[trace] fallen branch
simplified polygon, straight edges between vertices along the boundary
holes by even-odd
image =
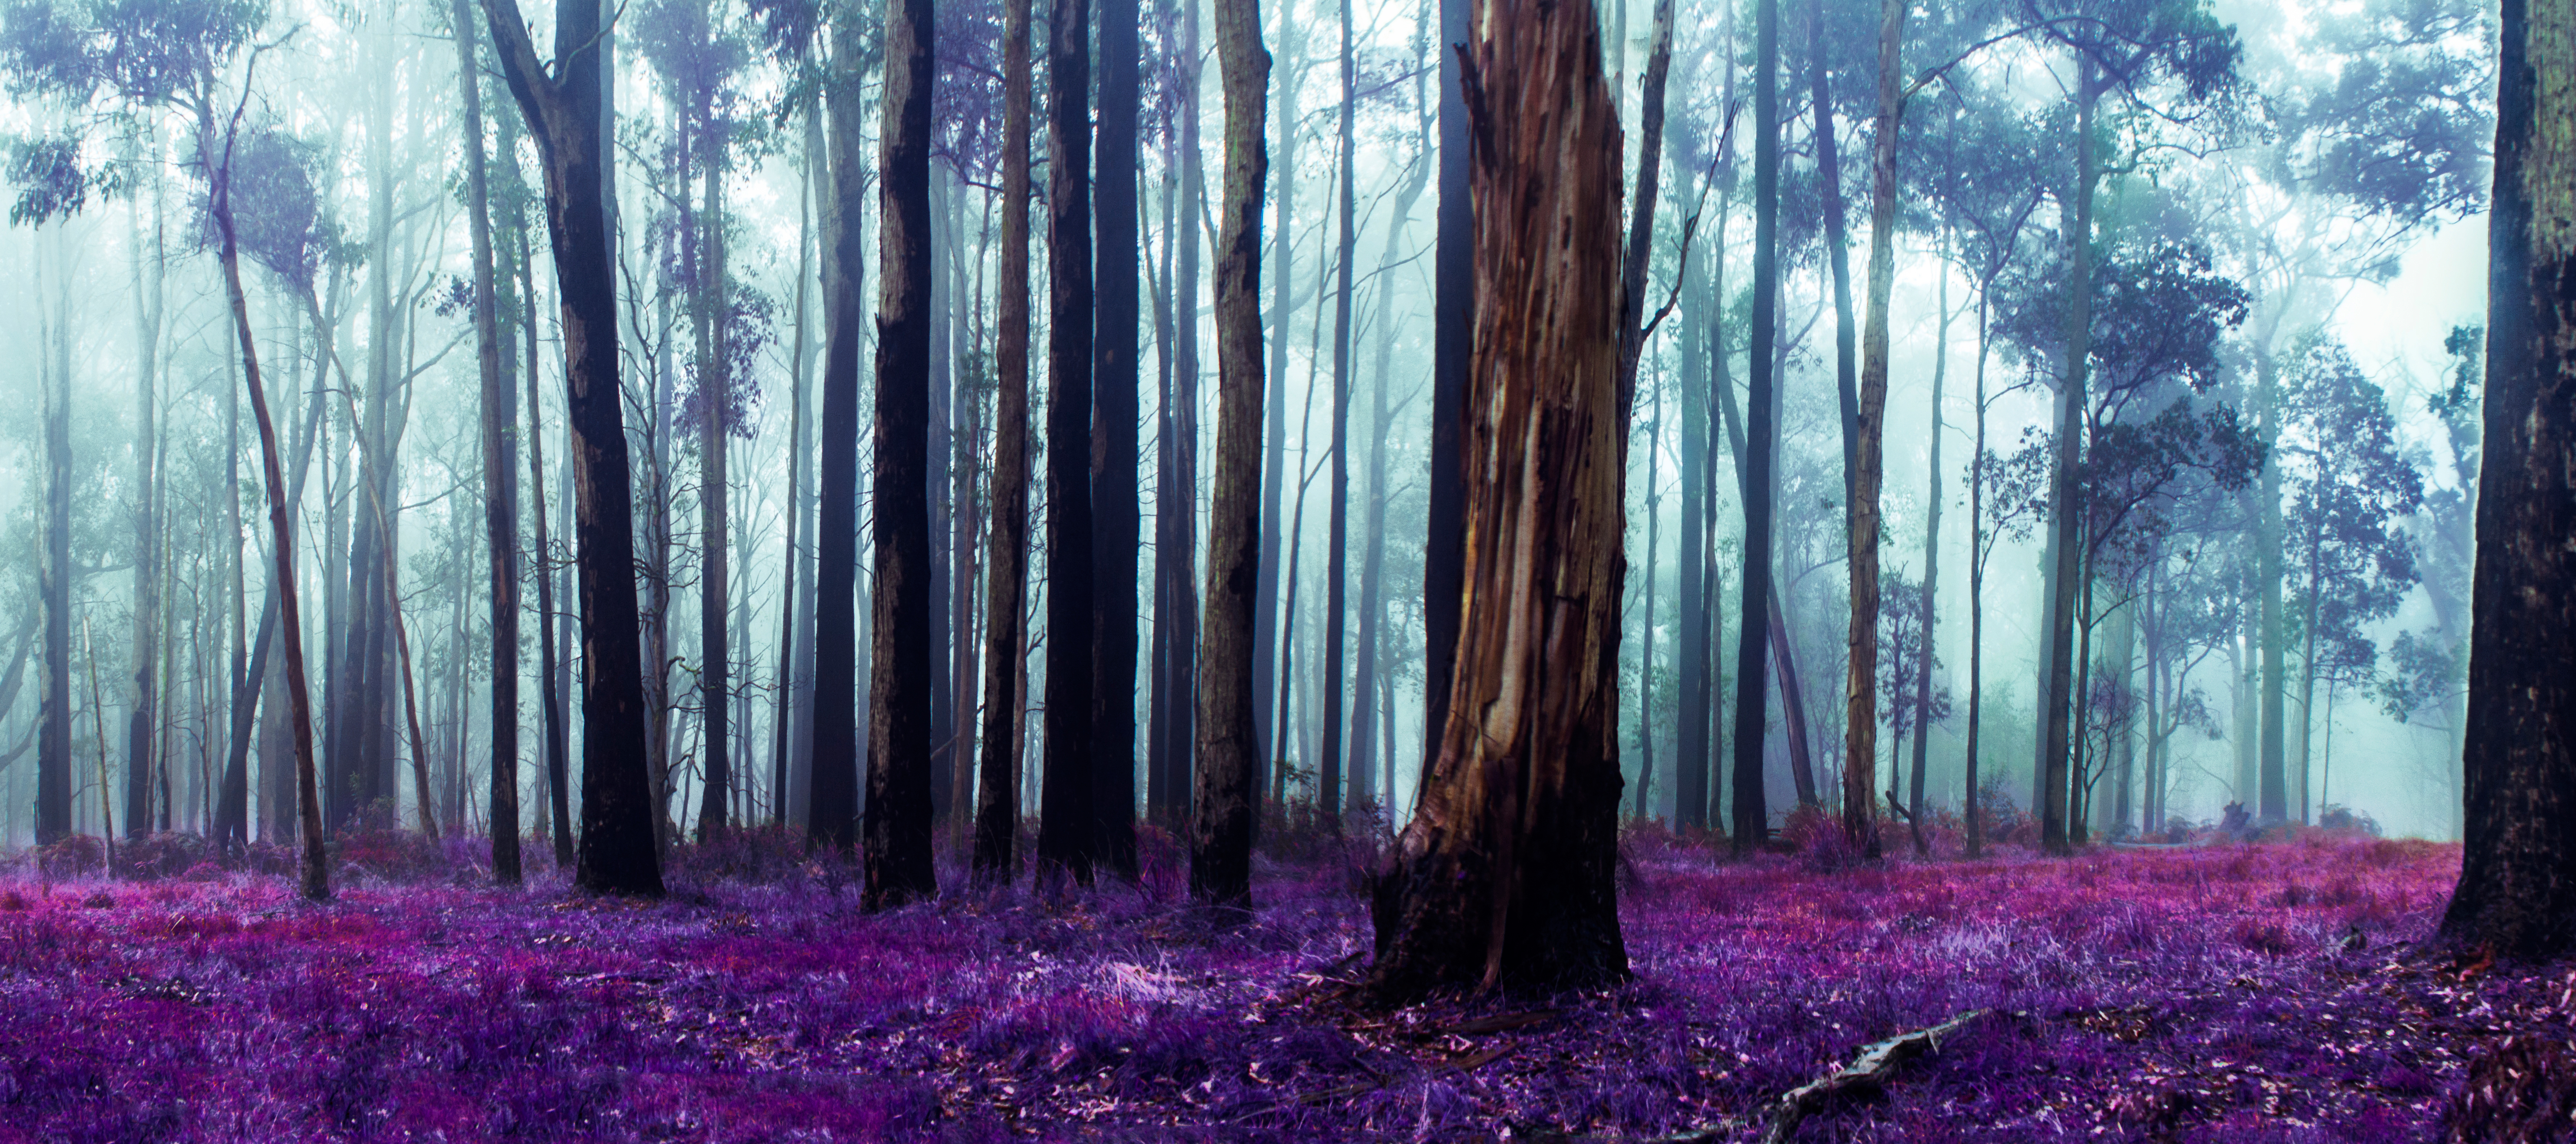
[[[1850,1064],[1783,1095],[1772,1107],[1762,1141],[1766,1144],[1782,1144],[1790,1139],[1803,1119],[1831,1098],[1858,1089],[1880,1087],[1899,1064],[1936,1049],[1941,1038],[1967,1026],[1986,1014],[1984,1009],[1968,1011],[1939,1024],[1875,1042],[1863,1048]]]

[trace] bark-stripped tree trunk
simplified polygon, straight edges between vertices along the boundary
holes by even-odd
[[[1748,427],[1736,451],[1741,464],[1745,520],[1743,547],[1744,571],[1737,665],[1736,723],[1733,738],[1733,850],[1739,857],[1766,839],[1768,821],[1763,777],[1766,686],[1763,653],[1770,634],[1772,603],[1772,429],[1777,407],[1774,351],[1778,287],[1777,236],[1779,158],[1778,61],[1778,0],[1756,0],[1755,187],[1756,234],[1753,255],[1754,277],[1750,319]],[[1722,401],[1731,403],[1731,394],[1722,391]]]
[[[1877,823],[1876,749],[1881,491],[1884,471],[1884,421],[1889,369],[1889,298],[1892,290],[1896,201],[1896,153],[1902,104],[1900,56],[1905,0],[1883,0],[1879,35],[1878,106],[1872,149],[1871,249],[1867,270],[1864,345],[1855,422],[1857,434],[1848,525],[1850,604],[1847,649],[1843,823],[1847,836],[1868,858],[1879,858],[1882,844]],[[1837,282],[1843,322],[1848,324],[1847,288]],[[1818,114],[1827,114],[1819,55]],[[1849,363],[1849,334],[1838,336],[1840,360]],[[1926,627],[1924,658],[1929,661],[1929,633]],[[1838,268],[1842,256],[1839,242],[1834,251]]]
[[[1002,224],[997,311],[997,383],[982,730],[973,864],[977,879],[1006,883],[1014,871],[1019,805],[1019,763],[1022,746],[1016,717],[1024,704],[1022,667],[1028,542],[1029,334],[1029,233],[1032,67],[1030,42],[1031,0],[1005,0],[1003,34],[1005,108],[1002,165]]]
[[[1219,405],[1210,515],[1202,652],[1197,681],[1197,731],[1190,882],[1193,896],[1215,904],[1249,908],[1256,777],[1261,748],[1254,689],[1256,600],[1264,583],[1260,570],[1263,379],[1260,301],[1261,242],[1259,214],[1267,165],[1263,134],[1271,59],[1261,42],[1259,0],[1214,0],[1213,11],[1224,100],[1224,174],[1213,280]]]
[[[2568,738],[2576,700],[2570,633],[2576,631],[2576,559],[2564,542],[2576,529],[2576,500],[2565,461],[2576,433],[2567,395],[2576,373],[2576,316],[2576,148],[2563,127],[2576,113],[2576,95],[2565,79],[2576,72],[2576,7],[2563,0],[2504,0],[2491,228],[2487,351],[2464,769],[2466,828],[2462,877],[2442,921],[2445,936],[2532,958],[2560,955],[2576,943],[2576,756]]]
[[[880,272],[871,512],[874,584],[865,840],[865,904],[872,909],[893,907],[936,894],[932,856],[931,693],[935,668],[929,623],[934,609],[927,455],[931,396],[932,276],[930,178],[933,0],[890,0],[886,8],[885,96],[881,133]]]
[[[1482,0],[1467,85],[1474,126],[1478,294],[1492,302],[1477,315],[1471,411],[1467,570],[1457,666],[1442,746],[1378,899],[1378,958],[1366,987],[1379,1002],[1399,1003],[1445,987],[1577,989],[1626,979],[1629,968],[1616,913],[1617,693],[1625,449],[1619,393],[1619,125],[1603,73],[1597,15],[1586,1],[1546,6]]]
[[[856,625],[858,365],[862,341],[864,258],[862,231],[867,177],[860,160],[864,115],[864,32],[849,12],[832,26],[833,74],[824,91],[830,121],[828,202],[823,224],[826,345],[820,407],[816,541],[813,728],[809,781],[807,837],[813,844],[847,850],[856,844],[859,816]]]
[[[1139,402],[1140,258],[1138,199],[1139,137],[1139,5],[1137,0],[1101,0],[1098,32],[1100,60],[1095,228],[1098,256],[1090,449],[1093,535],[1090,773],[1093,857],[1124,876],[1134,877],[1135,716],[1140,519]]]
[[[557,0],[555,69],[550,71],[538,56],[516,0],[481,0],[504,74],[537,143],[545,176],[547,223],[557,263],[562,336],[566,347],[567,415],[576,485],[575,526],[583,649],[583,806],[575,882],[589,892],[658,896],[663,889],[650,779],[645,770],[644,668],[638,631],[629,460],[622,418],[608,192],[609,156],[604,133],[603,19],[596,0]]]
[[[492,648],[491,677],[492,758],[490,812],[494,878],[504,886],[521,882],[518,821],[518,659],[519,601],[515,395],[504,376],[504,347],[497,313],[480,86],[471,10],[465,0],[450,0],[463,115],[468,214],[472,262],[472,314],[476,339],[486,530],[488,535]]]
[[[1088,884],[1097,848],[1093,689],[1095,618],[1093,605],[1094,533],[1089,477],[1092,431],[1093,308],[1089,162],[1088,0],[1054,0],[1049,49],[1049,326],[1047,666],[1044,710],[1045,761],[1038,853],[1040,863]]]

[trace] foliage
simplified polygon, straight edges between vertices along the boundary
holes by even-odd
[[[1387,1017],[1357,1016],[1332,998],[1370,943],[1358,886],[1339,862],[1262,865],[1256,914],[1219,916],[1133,889],[965,891],[903,911],[859,913],[849,873],[795,860],[790,836],[743,835],[716,867],[682,853],[670,902],[649,905],[579,898],[543,877],[524,895],[462,885],[359,882],[328,907],[297,905],[287,879],[247,875],[134,884],[0,875],[0,972],[15,1013],[63,1018],[0,1022],[0,1121],[37,1138],[338,1140],[416,1137],[722,1141],[775,1139],[784,1124],[818,1138],[889,1140],[1087,1139],[1444,1140],[1573,1133],[1631,1139],[1739,1118],[1712,1139],[1751,1139],[1746,1113],[1874,1040],[1981,1006],[2020,1015],[1983,1026],[1897,1078],[1883,1101],[1836,1110],[1817,1127],[1849,1140],[2268,1139],[2290,1118],[2344,1140],[2412,1140],[2429,1132],[2482,1037],[2542,1021],[2559,983],[2439,962],[2416,952],[2456,872],[2456,848],[2365,839],[2091,854],[2063,863],[2006,852],[1979,863],[1894,862],[1822,876],[1784,855],[1720,866],[1703,844],[1647,831],[1628,837],[1623,913],[1640,981],[1603,995],[1436,1002]]]

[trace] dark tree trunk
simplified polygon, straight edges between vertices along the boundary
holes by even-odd
[[[812,844],[846,850],[856,845],[859,816],[856,625],[857,453],[860,349],[867,335],[863,329],[864,249],[862,231],[867,176],[859,161],[863,129],[864,32],[851,18],[832,26],[834,68],[843,69],[825,96],[830,120],[828,201],[823,223],[826,345],[820,404],[813,689],[813,739],[810,758],[807,835]]]
[[[934,611],[927,455],[931,395],[932,275],[930,173],[933,0],[893,0],[887,5],[885,99],[881,137],[881,222],[871,527],[874,567],[867,789],[865,808],[866,906],[892,907],[936,894],[932,856],[931,693],[935,668],[929,621]]]
[[[729,802],[735,783],[730,723],[729,568],[729,411],[731,384],[727,339],[731,308],[728,296],[722,173],[725,165],[720,146],[710,145],[704,172],[704,209],[699,221],[703,254],[698,286],[699,321],[704,332],[699,348],[698,377],[701,481],[700,672],[704,773],[697,829],[699,842],[719,837],[730,828]]]
[[[1510,457],[1513,463],[1480,469],[1468,487],[1469,548],[1457,666],[1440,752],[1378,899],[1378,960],[1365,987],[1381,1003],[1401,1003],[1446,986],[1550,991],[1620,982],[1629,974],[1614,898],[1619,788],[1616,718],[1625,458],[1619,390],[1619,135],[1613,98],[1603,78],[1597,14],[1585,1],[1544,7],[1487,0],[1479,5],[1468,96],[1485,128],[1476,136],[1476,267],[1481,293],[1495,302],[1476,316],[1470,455]]]
[[[1255,722],[1256,602],[1265,581],[1260,574],[1261,440],[1263,405],[1259,213],[1268,163],[1262,135],[1271,58],[1261,42],[1258,0],[1215,0],[1213,11],[1224,96],[1224,176],[1213,279],[1219,407],[1210,515],[1202,653],[1197,682],[1197,755],[1193,802],[1191,891],[1201,901],[1249,908],[1256,777],[1262,742]]]
[[[2576,754],[2568,739],[2576,676],[2569,636],[2576,626],[2576,559],[2564,542],[2576,529],[2576,504],[2565,463],[2576,428],[2567,400],[2567,380],[2576,374],[2576,307],[2575,188],[2566,176],[2576,159],[2564,128],[2576,109],[2563,77],[2576,70],[2576,15],[2563,3],[2504,0],[2491,242],[2489,314],[2466,735],[2463,871],[2441,926],[2446,937],[2532,958],[2562,955],[2576,942]]]
[[[1088,0],[1054,0],[1049,49],[1049,327],[1047,664],[1045,710],[1045,758],[1038,854],[1041,864],[1089,883],[1099,840],[1094,808],[1098,791],[1092,674],[1095,670],[1094,534],[1089,477],[1092,435],[1093,299],[1089,197]]]
[[[1857,388],[1854,314],[1848,260],[1849,245],[1835,125],[1824,42],[1825,9],[1822,0],[1811,0],[1809,58],[1813,138],[1827,254],[1834,295],[1836,379],[1842,430],[1846,523],[1849,528],[1860,460],[1860,401]]]
[[[1426,773],[1439,752],[1455,664],[1459,614],[1448,602],[1462,599],[1465,556],[1465,473],[1462,442],[1475,306],[1472,214],[1468,146],[1471,124],[1464,98],[1466,44],[1471,34],[1472,0],[1438,0],[1440,24],[1439,174],[1435,245],[1432,395],[1424,557],[1425,696],[1424,767]]]
[[[552,546],[545,489],[539,344],[534,271],[524,226],[519,226],[518,238],[527,392],[529,411],[527,436],[530,446],[529,486],[534,497],[536,572],[541,661],[540,677],[553,854],[558,869],[576,865],[569,791],[568,732],[563,692],[557,685],[564,655],[557,638]],[[515,132],[504,131],[504,140],[514,140]],[[514,183],[517,178],[514,158],[512,168]]]
[[[1005,0],[1003,36],[1005,110],[1002,167],[1002,232],[997,303],[997,418],[994,450],[980,778],[973,860],[978,879],[1006,883],[1014,872],[1019,800],[1019,712],[1023,705],[1024,608],[1028,554],[1029,324],[1029,230],[1032,69],[1030,41],[1031,0]]]
[[[472,255],[472,313],[476,338],[486,530],[488,535],[492,647],[491,680],[492,755],[490,817],[494,878],[505,886],[521,882],[518,817],[518,647],[519,601],[515,393],[504,375],[506,348],[497,314],[479,73],[471,10],[465,0],[450,0],[463,112],[467,199]]]
[[[1624,301],[1620,327],[1619,385],[1623,420],[1633,420],[1637,372],[1646,334],[1645,293],[1653,239],[1664,131],[1666,89],[1672,50],[1672,0],[1656,0],[1651,50],[1642,85],[1638,174],[1621,272]]]
[[[1352,287],[1356,237],[1355,119],[1357,80],[1353,41],[1355,31],[1350,0],[1341,0],[1341,75],[1338,233],[1335,262],[1337,274],[1333,344],[1333,387],[1324,640],[1322,663],[1322,723],[1316,810],[1327,830],[1338,833],[1344,758],[1344,646],[1346,625],[1348,472],[1348,427],[1351,392],[1350,367]]]
[[[1138,200],[1139,134],[1139,5],[1137,0],[1102,0],[1099,15],[1100,86],[1095,225],[1098,267],[1090,461],[1092,508],[1092,729],[1088,755],[1092,782],[1093,858],[1125,876],[1134,876],[1135,718],[1140,523],[1138,426],[1139,410],[1140,253]]]
[[[628,454],[622,418],[607,176],[610,156],[603,135],[604,51],[591,50],[604,32],[600,6],[592,0],[558,0],[556,18],[558,70],[551,73],[539,59],[515,0],[481,0],[505,75],[537,143],[545,175],[548,230],[556,256],[567,368],[568,424],[576,476],[575,527],[582,625],[584,733],[583,802],[576,883],[589,892],[656,896],[663,892],[651,786],[645,767],[643,671],[638,626]]]
[[[1755,187],[1756,232],[1753,259],[1754,280],[1750,319],[1748,417],[1746,440],[1739,446],[1745,511],[1743,591],[1737,662],[1736,718],[1733,739],[1733,848],[1740,857],[1766,839],[1768,825],[1764,778],[1764,732],[1767,721],[1763,652],[1771,634],[1772,554],[1773,423],[1777,406],[1774,352],[1778,285],[1777,230],[1779,164],[1778,47],[1778,0],[1756,0]]]

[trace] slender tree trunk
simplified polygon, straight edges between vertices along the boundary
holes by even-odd
[[[567,368],[568,422],[576,481],[575,527],[582,621],[584,734],[583,803],[576,883],[589,892],[659,896],[662,884],[650,780],[644,768],[644,675],[637,621],[629,464],[622,418],[608,192],[609,160],[603,129],[607,88],[602,51],[585,50],[606,34],[596,0],[557,0],[557,67],[552,73],[540,62],[515,0],[481,0],[504,73],[534,136],[544,166],[548,229],[556,256]]]
[[[1860,465],[1861,411],[1856,375],[1855,319],[1848,262],[1849,241],[1824,35],[1825,9],[1822,0],[1811,0],[1809,15],[1809,73],[1811,81],[1814,153],[1835,312],[1835,366],[1842,431],[1846,525],[1851,528],[1850,514],[1856,501],[1856,481]]]
[[[1988,408],[1986,373],[1989,343],[1988,303],[1993,282],[1991,275],[1978,283],[1977,357],[1974,370],[1975,426],[1970,472],[1970,651],[1965,755],[1964,826],[1966,855],[1972,859],[1983,856],[1983,821],[1980,732],[1982,668],[1983,586],[1993,541],[1985,530],[1983,504]]]
[[[1774,368],[1778,282],[1777,233],[1779,163],[1778,46],[1778,0],[1756,0],[1755,185],[1756,226],[1749,357],[1749,421],[1740,457],[1744,490],[1743,590],[1737,664],[1736,723],[1733,738],[1733,848],[1739,858],[1767,839],[1767,811],[1764,784],[1764,733],[1767,721],[1764,651],[1770,637],[1772,566],[1773,421],[1777,407]]]
[[[1138,207],[1140,16],[1138,0],[1100,0],[1099,144],[1095,222],[1098,270],[1090,459],[1093,530],[1091,713],[1092,857],[1129,879],[1137,872],[1134,837],[1136,746],[1135,709],[1141,539],[1139,433],[1140,252]]]
[[[1298,98],[1305,67],[1306,32],[1296,13],[1296,0],[1282,0],[1279,37],[1287,60],[1279,71],[1279,100],[1276,110],[1279,185],[1273,200],[1275,213],[1273,246],[1277,254],[1269,342],[1268,438],[1261,489],[1259,552],[1283,552],[1281,497],[1292,478],[1286,471],[1287,397],[1285,384],[1291,324],[1297,308],[1294,293],[1294,213],[1297,202],[1299,113]],[[1263,704],[1257,715],[1255,732],[1264,749],[1263,765],[1287,754],[1284,743],[1290,733],[1284,712],[1268,702],[1275,689],[1285,688],[1272,674],[1287,652],[1283,645],[1281,597],[1286,590],[1280,569],[1271,562],[1260,562],[1256,574],[1261,582],[1255,637],[1259,650],[1254,670],[1256,688]]]
[[[1395,718],[1392,703],[1381,703],[1378,696],[1380,671],[1384,624],[1383,579],[1386,513],[1391,491],[1388,486],[1386,441],[1393,428],[1388,401],[1394,383],[1391,360],[1396,328],[1394,273],[1412,212],[1430,179],[1434,140],[1426,108],[1419,154],[1397,194],[1386,246],[1379,263],[1379,331],[1372,373],[1374,390],[1367,475],[1368,500],[1365,517],[1354,696],[1351,808],[1355,810],[1371,797],[1380,764],[1372,755],[1370,728],[1377,719],[1391,726]],[[1387,750],[1382,765],[1390,775],[1395,760],[1393,750]],[[1393,821],[1392,799],[1379,799],[1379,805]]]
[[[2070,854],[2068,810],[2071,701],[2080,708],[2081,696],[2069,697],[2074,663],[2069,657],[2077,611],[2080,512],[2077,506],[2077,481],[2090,344],[2091,280],[2091,210],[2096,173],[2092,129],[2095,98],[2092,64],[2079,64],[2077,131],[2078,178],[2071,215],[2069,302],[2050,501],[2056,575],[2048,614],[2050,659],[2042,690],[2042,757],[2046,764],[2042,809],[2042,845],[2050,854]]]
[[[1096,618],[1094,607],[1094,525],[1089,478],[1092,406],[1094,308],[1089,193],[1088,0],[1054,0],[1049,57],[1049,330],[1047,667],[1044,711],[1046,748],[1038,854],[1041,864],[1088,884],[1100,839],[1094,808],[1100,784],[1092,772],[1099,759],[1093,724]]]
[[[506,886],[521,882],[518,821],[518,641],[519,601],[515,395],[503,374],[506,352],[497,315],[480,86],[471,12],[466,0],[450,0],[463,113],[468,216],[472,253],[472,305],[479,378],[485,519],[490,557],[492,770],[490,812],[495,880]]]
[[[146,256],[137,204],[133,239],[135,246],[138,411],[135,456],[136,460],[133,637],[133,705],[128,714],[126,817],[129,839],[151,831],[151,779],[157,758],[159,683],[155,662],[163,653],[160,625],[163,608],[162,549],[156,501],[157,487],[156,389],[163,314],[158,205],[156,198],[154,240],[150,254]]]
[[[874,592],[865,836],[866,904],[870,909],[893,907],[934,895],[931,688],[936,664],[929,623],[934,610],[927,454],[931,397],[932,277],[930,178],[933,0],[891,0],[887,7],[885,100],[881,149],[881,251],[871,509]]]
[[[1201,260],[1200,245],[1204,189],[1199,125],[1202,47],[1197,0],[1181,0],[1183,33],[1179,68],[1183,93],[1178,148],[1181,164],[1179,217],[1172,236],[1178,243],[1175,295],[1174,427],[1175,487],[1181,497],[1172,546],[1181,555],[1172,582],[1173,631],[1167,657],[1171,756],[1169,762],[1170,815],[1176,832],[1183,832],[1192,812],[1201,614],[1197,574],[1201,372],[1197,317]]]
[[[812,278],[812,215],[818,172],[823,162],[818,111],[809,104],[804,115],[804,147],[799,182],[798,249],[791,351],[790,475],[786,511],[786,554],[780,614],[779,654],[773,727],[771,823],[782,826],[790,820],[790,758],[795,739],[792,730],[796,712],[802,709],[797,636],[800,602],[811,598],[810,586],[800,597],[797,577],[805,562],[800,543],[811,543],[801,532],[805,504],[808,318],[808,288]]]
[[[2256,412],[2267,446],[2260,486],[2259,531],[2256,540],[2260,674],[2258,686],[2258,817],[2267,824],[2285,821],[2289,813],[2285,744],[2286,632],[2283,622],[2283,551],[2286,540],[2281,503],[2281,471],[2276,451],[2281,413],[2277,369],[2270,353],[2255,353],[2257,381]]]
[[[1648,544],[1641,586],[1644,598],[1640,645],[1638,703],[1639,782],[1635,802],[1635,816],[1641,820],[1653,820],[1652,791],[1655,769],[1654,736],[1658,726],[1655,716],[1654,693],[1657,594],[1654,576],[1660,553],[1660,497],[1654,486],[1659,463],[1657,443],[1663,428],[1662,386],[1655,390],[1652,415],[1645,436],[1647,446],[1644,466],[1647,488],[1645,499]]]
[[[1633,417],[1637,375],[1646,333],[1646,290],[1659,188],[1661,151],[1664,140],[1665,95],[1672,51],[1673,27],[1672,0],[1656,0],[1652,46],[1643,78],[1638,173],[1621,271],[1624,304],[1621,316],[1619,378],[1623,417]],[[1624,58],[1624,34],[1620,52]]]
[[[727,548],[730,538],[729,424],[732,382],[727,343],[730,309],[724,229],[723,180],[724,156],[712,145],[705,163],[701,246],[705,253],[700,275],[698,308],[703,330],[698,371],[701,484],[700,669],[704,772],[696,838],[702,842],[723,835],[731,827],[728,805],[735,783],[728,707],[732,696],[727,614],[731,598]]]
[[[539,331],[534,268],[525,226],[517,226],[526,376],[530,453],[529,486],[534,497],[536,572],[541,660],[540,689],[552,825],[551,840],[557,868],[572,868],[576,863],[569,792],[568,732],[564,690],[559,684],[567,642],[558,639],[554,584],[555,576],[545,484],[540,379]],[[509,168],[514,186],[519,179],[514,158]],[[515,141],[516,131],[503,130],[504,141]]]
[[[1917,855],[1929,855],[1929,845],[1923,832],[1929,731],[1932,711],[1932,672],[1937,644],[1936,614],[1942,510],[1941,445],[1946,432],[1942,412],[1950,326],[1948,232],[1945,225],[1941,254],[1936,263],[1940,277],[1936,290],[1936,336],[1930,406],[1931,426],[1927,472],[1925,558],[1918,629],[1921,633],[1922,651],[1917,660],[1913,702],[1916,728],[1908,790],[1908,818]]]
[[[1002,163],[1002,232],[997,310],[997,420],[994,449],[980,779],[973,861],[977,879],[1007,883],[1014,871],[1019,805],[1019,762],[1022,745],[1017,719],[1024,702],[1022,667],[1028,543],[1029,335],[1029,227],[1032,70],[1030,40],[1031,0],[1004,0],[1004,137]]]
[[[1868,268],[1865,349],[1856,408],[1847,405],[1846,426],[1857,431],[1849,450],[1852,501],[1848,518],[1850,593],[1847,666],[1843,814],[1845,832],[1868,858],[1879,857],[1882,844],[1877,823],[1876,749],[1881,489],[1884,471],[1884,421],[1889,369],[1889,296],[1892,291],[1897,183],[1896,154],[1902,107],[1900,57],[1905,0],[1883,0],[1879,39],[1878,112],[1872,152],[1871,249]],[[1848,379],[1850,355],[1848,284],[1842,239],[1835,235],[1831,248],[1837,270],[1838,367]],[[1828,126],[1820,132],[1820,170],[1825,173],[1829,220],[1839,220],[1839,186],[1832,181],[1832,142]],[[1817,111],[1820,125],[1830,123],[1821,52],[1817,55]],[[1926,662],[1930,648],[1928,627],[1924,632]]]
[[[1224,101],[1224,174],[1213,280],[1219,409],[1210,516],[1202,654],[1197,682],[1197,750],[1193,799],[1191,892],[1202,901],[1248,909],[1257,766],[1262,746],[1254,688],[1255,665],[1262,649],[1256,634],[1256,601],[1266,597],[1260,553],[1262,391],[1259,214],[1267,163],[1262,133],[1271,60],[1261,42],[1258,0],[1214,0],[1213,11]]]
[[[44,630],[38,739],[38,789],[35,836],[40,846],[70,838],[77,830],[73,810],[71,743],[72,693],[70,627],[71,551],[71,468],[69,355],[58,350],[68,340],[66,331],[47,327],[40,334],[38,347],[44,470],[42,552],[39,568],[39,588]],[[49,327],[68,321],[68,307],[58,305],[48,314],[42,281],[44,239],[37,239],[38,293],[39,316],[50,317]],[[58,259],[54,261],[58,281],[63,272]]]
[[[1356,239],[1356,200],[1355,121],[1357,80],[1351,0],[1340,0],[1342,98],[1340,107],[1338,236],[1335,261],[1337,272],[1333,345],[1333,392],[1322,692],[1323,725],[1315,808],[1327,830],[1338,834],[1344,760],[1343,685],[1347,567],[1348,453],[1352,289]]]
[[[860,88],[864,79],[865,30],[846,17],[832,25],[833,66],[844,70],[828,88],[830,194],[823,220],[826,348],[820,407],[816,544],[813,729],[809,782],[807,835],[812,844],[846,850],[856,845],[859,817],[856,630],[859,354],[867,333],[862,329],[864,276],[863,216],[868,178],[859,158],[865,123]]]

